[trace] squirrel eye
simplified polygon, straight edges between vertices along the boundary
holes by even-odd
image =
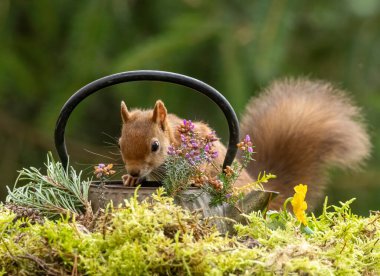
[[[156,152],[159,148],[159,142],[157,141],[153,141],[151,145],[151,148],[152,152]]]

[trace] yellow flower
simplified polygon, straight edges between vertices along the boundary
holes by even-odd
[[[307,220],[306,216],[305,211],[307,208],[307,204],[305,200],[305,198],[307,191],[307,185],[300,184],[294,187],[295,193],[291,202],[291,203],[293,207],[293,211],[297,219],[306,226],[307,224]]]

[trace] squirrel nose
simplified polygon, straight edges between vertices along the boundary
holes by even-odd
[[[140,173],[140,171],[138,170],[131,170],[130,172],[129,170],[129,175],[131,175],[133,177],[139,177]]]

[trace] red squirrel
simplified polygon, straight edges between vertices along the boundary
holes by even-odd
[[[344,92],[325,82],[305,79],[285,79],[274,82],[259,96],[250,100],[241,119],[241,137],[249,134],[255,147],[255,159],[240,176],[235,185],[241,186],[253,181],[260,172],[272,173],[278,177],[265,184],[265,189],[280,192],[278,198],[269,206],[274,209],[279,209],[286,198],[294,195],[293,187],[301,183],[309,185],[307,199],[310,210],[323,198],[326,185],[326,171],[328,166],[338,166],[344,168],[357,168],[369,155],[371,144],[361,114],[360,109],[353,104]],[[173,144],[177,147],[181,142],[179,133],[175,130],[183,121],[173,114],[169,114],[163,102],[158,100],[152,110],[143,110],[137,109],[129,111],[123,101],[121,105],[122,128],[119,143],[121,155],[128,173],[122,177],[124,185],[131,186],[135,185],[138,179],[144,177],[150,180],[158,180],[163,177],[162,170],[169,145]],[[196,128],[200,135],[208,135],[212,130],[208,125],[202,122],[194,122]],[[225,146],[218,141],[214,144],[219,153],[216,163],[221,166],[226,150]]]

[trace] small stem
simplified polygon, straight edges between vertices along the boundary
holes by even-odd
[[[288,219],[288,215],[287,208],[288,203],[294,198],[292,197],[290,197],[286,199],[283,205],[283,212],[286,218],[287,219]]]

